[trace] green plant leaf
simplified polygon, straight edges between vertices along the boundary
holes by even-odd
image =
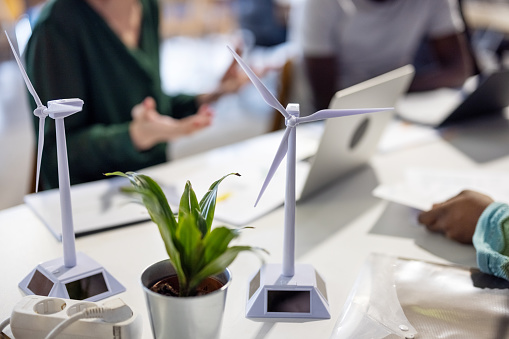
[[[115,172],[111,173],[106,173],[105,176],[110,176],[115,175],[124,177],[129,179],[132,185],[132,192],[139,193],[152,219],[158,224],[163,223],[168,225],[170,231],[174,234],[176,230],[177,224],[175,217],[160,186],[151,178],[145,175],[134,173],[136,172],[128,172],[124,173],[120,172]]]
[[[206,222],[204,218],[201,213],[201,209],[199,204],[195,193],[189,180],[188,182],[187,180],[184,191],[181,198],[179,208],[179,221],[181,218],[181,214],[193,214],[195,218],[195,221],[201,233],[201,237],[204,237],[207,233],[207,229]]]
[[[207,233],[210,231],[214,216],[216,204],[218,186],[227,176],[233,175],[240,176],[240,173],[229,173],[213,183],[209,188],[207,192],[203,197],[200,202],[200,209],[203,216],[206,221]]]
[[[240,252],[247,251],[257,252],[260,249],[249,246],[233,246],[228,248],[218,257],[209,263],[199,272],[190,280],[189,285],[191,289],[194,289],[202,280],[206,278],[220,273],[224,271],[235,259]]]
[[[235,229],[231,229],[223,226],[214,228],[204,239],[204,250],[203,263],[209,263],[223,253],[227,248],[230,242],[239,235],[239,231]]]
[[[200,269],[197,266],[202,256],[203,248],[201,237],[201,233],[196,226],[194,214],[184,213],[180,214],[177,233],[177,237],[183,249],[181,253],[181,260],[182,268],[187,277],[191,277]],[[181,282],[181,286],[187,287],[187,279]]]
[[[133,192],[139,194],[152,220],[158,227],[167,252],[180,279],[185,279],[181,264],[180,254],[173,239],[176,239],[177,224],[174,215],[160,186],[151,178],[145,175],[129,172],[123,173],[121,172],[105,173],[106,176],[121,176],[129,179],[132,186]]]
[[[186,214],[190,214],[192,209],[191,204],[190,197],[192,188],[191,185],[190,181],[187,181],[182,195],[180,201],[179,206],[179,210],[178,212],[179,216],[178,218],[180,219],[182,215]]]
[[[181,197],[180,196],[179,213],[179,220],[181,215],[186,214],[191,214],[192,206],[192,196],[194,196],[194,199],[197,200],[193,190],[193,187],[191,186],[191,182],[188,180],[185,187]],[[198,204],[198,202],[195,203]]]

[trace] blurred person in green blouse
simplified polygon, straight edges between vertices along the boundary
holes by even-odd
[[[137,170],[167,161],[166,154],[166,143],[200,130],[211,124],[214,114],[207,104],[225,93],[235,91],[241,84],[233,65],[227,70],[216,91],[198,96],[182,95],[169,96],[162,91],[160,75],[159,32],[159,10],[157,0],[50,0],[42,10],[26,49],[26,65],[28,74],[42,101],[67,98],[79,98],[84,100],[83,111],[65,119],[71,184],[81,183],[104,178],[104,172]],[[41,190],[58,187],[55,126],[50,118],[46,123],[44,153],[41,168]]]

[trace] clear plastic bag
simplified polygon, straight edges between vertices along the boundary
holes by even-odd
[[[417,332],[407,319],[402,309],[397,295],[394,281],[397,258],[388,256],[371,254],[368,258],[362,269],[350,294],[341,315],[336,324],[330,339],[340,339],[353,338],[360,339],[383,338],[392,335],[396,338],[413,338]]]
[[[368,258],[355,284],[331,335],[331,339],[348,338],[362,339],[373,338],[425,338],[498,339],[509,338],[509,281],[482,273],[477,269],[398,258],[377,254]]]

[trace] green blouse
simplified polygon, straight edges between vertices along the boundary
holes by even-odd
[[[71,185],[104,178],[103,173],[114,171],[133,171],[166,161],[166,144],[159,144],[149,150],[141,152],[135,149],[128,132],[132,108],[146,97],[151,96],[155,99],[159,113],[179,118],[196,113],[197,107],[196,97],[187,95],[169,96],[164,94],[161,87],[159,53],[159,14],[157,0],[140,0],[143,8],[143,17],[138,49],[128,49],[98,13],[93,10],[85,0],[52,0],[45,6],[35,26],[26,50],[26,65],[28,74],[43,103],[54,99],[79,98],[84,101],[83,110],[65,119]],[[46,121],[44,149],[41,168],[41,180],[44,189],[58,187],[55,128],[53,119],[48,117]],[[38,127],[38,118],[34,117],[36,131]],[[31,105],[35,108],[33,99]]]

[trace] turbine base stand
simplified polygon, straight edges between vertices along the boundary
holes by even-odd
[[[125,287],[121,284],[108,272],[98,263],[83,253],[78,251],[76,258],[77,263],[74,267],[65,267],[63,257],[49,261],[40,264],[25,277],[18,285],[20,289],[28,295],[37,295],[79,300],[97,301],[125,291]]]
[[[290,321],[312,319],[330,319],[330,312],[327,298],[325,282],[312,265],[302,264],[295,264],[295,274],[290,277],[282,275],[282,264],[266,264],[254,275],[249,284],[248,299],[246,309],[246,318],[265,318],[276,319],[279,321]]]

